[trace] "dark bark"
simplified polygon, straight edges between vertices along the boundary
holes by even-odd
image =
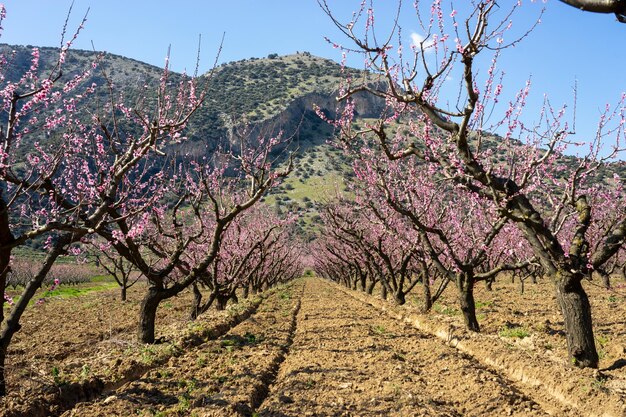
[[[210,296],[206,303],[202,304],[202,293],[198,287],[194,282],[193,286],[194,300],[191,307],[190,312],[190,320],[194,320],[209,309],[215,300],[217,295],[215,291],[211,292]]]
[[[7,246],[14,242],[15,239],[10,229],[10,224],[8,208],[2,195],[2,190],[0,187],[0,247]],[[5,248],[0,251],[0,294],[4,294],[6,287],[6,279],[9,272],[11,252],[12,252],[10,248]],[[4,319],[4,309],[0,308],[0,323],[2,323]],[[1,301],[0,307],[4,306],[4,301]]]
[[[216,308],[218,311],[222,311],[226,308],[228,300],[229,300],[230,296],[226,294],[217,293],[215,297],[215,302]]]
[[[364,292],[366,292],[367,288],[367,284],[366,275],[361,273],[359,279],[360,285],[359,289]]]
[[[155,331],[156,313],[160,303],[164,298],[162,290],[155,287],[150,287],[143,299],[140,306],[140,316],[138,330],[138,337],[140,342],[143,343],[151,344],[155,343]]]
[[[626,2],[622,0],[559,0],[564,3],[584,11],[609,14],[611,13],[624,15],[626,12]]]
[[[407,293],[401,290],[403,289],[399,288],[398,288],[394,291],[393,296],[393,300],[396,304],[400,306],[405,304],[406,302],[406,295]]]
[[[250,291],[250,287],[249,285],[245,285],[243,288],[242,292],[242,296],[247,299],[249,296]]]
[[[6,357],[7,347],[3,346],[0,346],[0,397],[4,397],[7,393],[6,389],[5,368]]]
[[[376,284],[376,281],[371,281],[367,287],[366,289],[366,293],[370,295],[372,295]]]
[[[199,312],[202,300],[202,294],[198,287],[196,283],[195,283],[193,284],[192,285],[192,290],[194,297],[190,311],[190,315],[189,318],[192,322],[193,321],[197,318],[200,313]]]
[[[405,293],[400,290],[394,293],[394,302],[398,305],[403,305],[407,302],[406,301]]]
[[[20,319],[36,292],[41,286],[50,269],[60,254],[63,252],[66,245],[72,242],[72,235],[63,235],[57,241],[51,252],[47,256],[42,266],[39,271],[26,285],[22,293],[20,298],[13,307],[9,315],[3,325],[2,331],[0,334],[0,396],[6,395],[6,382],[4,372],[4,365],[9,346],[13,336],[21,329]]]
[[[564,317],[569,357],[572,364],[582,368],[588,367],[597,368],[599,359],[595,344],[592,325],[591,307],[587,295],[582,286],[583,274],[576,274],[566,271],[558,271],[556,281],[556,297]]]
[[[464,319],[465,325],[467,330],[475,332],[480,332],[480,327],[476,315],[475,302],[473,292],[474,282],[472,278],[461,275],[462,276],[457,277],[457,285],[459,289],[459,298],[460,306]]]
[[[387,287],[385,285],[381,285],[381,298],[384,300],[388,299],[387,298],[388,290],[387,292]]]
[[[120,297],[122,302],[125,302],[127,299],[127,287],[128,286],[124,285],[122,286],[121,287],[121,293]]]
[[[233,304],[235,304],[239,303],[239,300],[236,294],[236,292],[237,291],[233,290],[229,297],[229,300],[232,301]]]
[[[423,302],[422,311],[425,312],[429,312],[432,308],[432,296],[430,286],[430,282],[428,277],[424,276],[422,279],[423,297]]]

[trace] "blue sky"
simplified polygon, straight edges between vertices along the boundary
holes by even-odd
[[[156,65],[162,65],[168,46],[172,46],[171,59],[175,70],[194,69],[198,36],[202,33],[201,71],[211,68],[222,33],[226,34],[220,61],[225,62],[252,57],[263,57],[271,53],[286,54],[302,51],[337,60],[342,57],[324,39],[324,35],[343,43],[344,41],[314,0],[180,0],[176,2],[156,0],[76,0],[69,27],[71,31],[79,22],[86,10],[90,8],[87,24],[76,45],[79,49],[91,49],[92,40],[96,49],[126,56]],[[615,103],[626,89],[626,55],[624,51],[626,24],[618,24],[613,16],[584,13],[554,0],[532,2],[525,0],[524,6],[514,22],[515,27],[524,28],[532,24],[541,8],[547,7],[540,26],[523,43],[505,53],[500,66],[506,73],[506,85],[510,92],[524,85],[526,79],[532,75],[533,91],[527,115],[531,117],[546,92],[555,104],[572,103],[572,87],[577,79],[578,86],[577,139],[594,134],[599,113],[606,103]],[[59,46],[60,33],[70,1],[64,0],[5,0],[7,15],[1,42],[12,44],[28,44],[40,46]],[[411,10],[412,0],[406,0],[401,20],[405,42],[410,42],[411,33],[419,33],[419,26]],[[329,0],[330,5],[345,21],[360,4],[360,0]],[[393,17],[396,0],[376,0],[377,20],[382,25]],[[467,4],[467,0],[456,3]]]

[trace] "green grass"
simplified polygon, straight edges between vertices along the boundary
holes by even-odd
[[[387,332],[387,331],[383,326],[379,325],[374,325],[376,326],[372,326],[372,331],[377,334],[381,335],[385,335]]]
[[[96,286],[91,283],[87,283],[71,286],[62,284],[52,291],[44,291],[35,295],[28,305],[33,305],[41,298],[47,299],[48,298],[59,298],[63,299],[75,297],[79,297],[83,295],[95,292],[106,291],[119,288],[116,282],[112,282],[100,281]],[[15,304],[17,303],[21,297],[20,295],[16,295],[12,297]],[[12,307],[5,302],[4,309],[8,310]],[[17,290],[18,294],[23,291],[23,287],[18,287]]]
[[[113,277],[107,274],[99,274],[101,275],[96,275],[92,278],[90,282],[95,283],[115,283]]]
[[[46,292],[43,294],[43,298],[65,298],[76,297],[84,295],[89,293],[109,290],[118,288],[117,283],[113,282],[104,282],[97,285],[83,284],[84,285],[68,286],[62,285],[56,288],[55,290]]]
[[[337,189],[342,190],[345,183],[342,177],[337,173],[329,173],[323,176],[314,175],[300,181],[300,178],[294,175],[291,175],[281,183],[281,190],[275,194],[269,195],[265,198],[266,204],[271,205],[275,204],[277,197],[282,197],[287,196],[293,201],[300,203],[304,202],[304,197],[308,198],[312,201],[317,202],[323,201],[332,197]]]
[[[263,341],[264,337],[261,335],[258,336],[247,331],[243,336],[236,335],[232,336],[222,339],[220,343],[222,347],[223,347],[230,351],[235,347],[239,347],[246,346],[255,345]]]
[[[598,355],[601,360],[605,358],[607,354],[606,350],[606,346],[610,339],[607,336],[603,335],[596,335],[596,344],[598,347]]]
[[[454,308],[448,306],[444,306],[438,303],[435,303],[433,307],[433,308],[436,312],[450,316],[455,316],[460,314],[460,311]]]
[[[530,332],[526,328],[519,326],[513,327],[505,327],[499,331],[499,336],[509,338],[517,338],[522,339],[530,336]]]

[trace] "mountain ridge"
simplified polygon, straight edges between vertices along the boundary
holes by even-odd
[[[330,59],[314,56],[306,51],[282,56],[271,54],[264,58],[251,58],[220,64],[214,71],[203,74],[201,78],[209,82],[207,100],[190,121],[187,134],[189,140],[180,145],[185,153],[212,152],[228,135],[227,123],[232,120],[249,122],[258,131],[271,135],[283,130],[286,136],[293,136],[293,141],[297,146],[295,158],[298,163],[292,177],[265,199],[279,211],[284,209],[300,211],[307,217],[302,223],[307,224],[317,215],[313,203],[343,188],[344,178],[351,175],[350,162],[341,151],[328,144],[328,140],[334,136],[333,128],[319,117],[314,110],[314,105],[332,116],[337,105],[336,97],[340,83],[348,76],[364,78],[369,76],[364,71],[343,67]],[[140,100],[132,94],[143,90],[146,85],[155,89],[163,72],[163,68],[116,54],[104,53],[98,68],[85,83],[101,85],[107,81],[103,73],[132,100]],[[8,81],[27,70],[31,64],[32,46],[0,44],[0,52],[12,51]],[[68,79],[88,67],[100,52],[70,49],[66,57],[64,77]],[[360,94],[355,97],[355,109],[359,119],[378,118],[385,109],[384,101],[372,95]],[[41,71],[50,70],[58,58],[59,48],[40,47]],[[623,177],[626,172],[626,163],[619,163],[601,170],[598,179],[609,178],[616,171]],[[172,82],[180,80],[183,74],[171,72]],[[564,156],[567,165],[575,164],[575,157]],[[496,142],[498,136],[494,134],[488,136]]]

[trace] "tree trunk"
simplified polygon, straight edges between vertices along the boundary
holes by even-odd
[[[242,294],[243,298],[247,299],[249,297],[250,289],[250,285],[246,285],[243,287]]]
[[[366,279],[365,275],[361,274],[360,273],[359,280],[359,290],[365,293],[367,284],[366,282]]]
[[[474,283],[472,277],[464,277],[462,276],[457,278],[457,285],[459,289],[459,299],[461,310],[463,314],[466,329],[470,331],[479,332],[480,330],[479,324],[477,320],[475,306],[475,302],[473,294],[473,289]]]
[[[233,304],[238,304],[239,302],[239,300],[236,294],[236,292],[237,291],[233,290],[229,297],[229,300],[231,300]]]
[[[0,294],[3,297],[0,302],[0,326],[4,321],[4,307],[5,303],[4,296],[6,289],[7,276],[8,276],[10,265],[11,249],[5,250],[0,250]],[[0,247],[3,243],[0,239]]]
[[[387,300],[387,287],[385,285],[381,285],[381,297],[383,300]]]
[[[156,313],[159,305],[163,298],[161,291],[154,287],[150,287],[143,299],[140,306],[140,317],[138,331],[138,338],[141,343],[153,344],[155,341],[155,329]]]
[[[6,387],[5,370],[6,354],[8,346],[0,346],[0,397],[3,397],[7,395]]]
[[[189,319],[192,321],[196,320],[200,313],[200,309],[202,300],[202,294],[195,282],[192,286],[192,290],[194,297],[190,311]]]
[[[4,200],[2,193],[2,188],[0,188],[0,246],[4,246],[13,243],[15,239],[10,229],[10,222],[8,208]],[[6,285],[6,279],[9,272],[11,254],[12,250],[10,249],[2,249],[0,252],[0,295],[4,296]],[[0,325],[4,320],[4,297],[0,303]],[[5,368],[0,368],[1,370]]]
[[[399,291],[394,292],[394,302],[398,305],[404,305],[406,302],[405,294],[401,290],[397,290]]]
[[[432,297],[430,285],[430,281],[429,277],[425,276],[424,275],[422,279],[423,295],[423,302],[422,311],[425,313],[430,311],[432,307]]]
[[[372,295],[376,284],[376,281],[371,281],[368,285],[366,289],[366,293],[369,295]]]
[[[215,296],[216,308],[219,312],[225,310],[227,303],[229,299],[229,295],[226,295],[219,293]]]
[[[564,318],[569,357],[572,364],[582,368],[588,367],[597,368],[599,359],[595,344],[592,325],[591,307],[587,295],[582,286],[583,274],[574,274],[568,271],[559,271],[555,280],[556,288],[556,296]]]
[[[5,374],[4,365],[6,357],[12,338],[21,328],[20,320],[29,303],[32,299],[36,292],[41,286],[43,281],[54,263],[58,257],[63,251],[65,246],[72,242],[72,236],[68,234],[60,236],[52,250],[47,256],[43,264],[37,274],[28,281],[19,299],[12,308],[7,318],[1,322],[2,326],[2,331],[0,334],[0,396],[6,395]]]
[[[121,286],[121,301],[124,302],[127,300],[127,287],[125,284]]]

